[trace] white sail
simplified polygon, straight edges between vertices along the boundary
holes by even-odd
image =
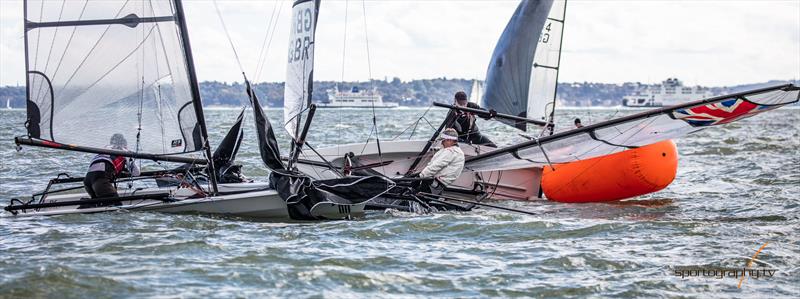
[[[296,138],[299,132],[299,125],[302,112],[310,105],[312,92],[314,51],[314,38],[319,4],[319,0],[298,0],[293,4],[292,19],[288,51],[288,60],[284,94],[284,127],[292,137]]]
[[[548,121],[553,113],[556,95],[556,87],[558,75],[566,5],[566,0],[556,0],[553,3],[545,24],[540,35],[534,58],[530,80],[530,84],[528,97],[527,114],[528,118],[537,120]]]
[[[183,38],[185,33],[181,26],[183,20],[178,17],[176,1],[63,1],[29,0],[25,2],[25,33],[27,69],[27,122],[28,137],[67,144],[96,148],[104,148],[113,134],[122,134],[127,141],[130,149],[149,154],[174,154],[201,150],[203,146],[202,111],[195,108],[201,99],[193,94],[190,64]]]
[[[476,103],[474,104],[479,104],[481,100],[483,93],[483,87],[481,82],[477,80],[473,80],[473,85],[472,85],[470,94],[469,98],[469,102]]]

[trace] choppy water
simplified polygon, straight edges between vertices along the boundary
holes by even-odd
[[[444,213],[425,215],[376,213],[359,220],[316,223],[273,224],[204,216],[145,213],[121,213],[19,219],[0,216],[0,297],[290,297],[593,297],[798,297],[800,286],[800,110],[783,109],[720,128],[706,130],[677,141],[681,156],[678,175],[671,187],[631,202],[604,204],[564,204],[546,201],[501,203],[539,213],[533,217],[481,208],[469,213]],[[23,134],[24,111],[0,111],[0,202],[38,190],[59,171],[81,175],[90,156],[32,148],[15,152],[12,137]],[[371,127],[371,114],[364,110],[319,110],[309,139],[318,147],[367,138]],[[748,279],[739,290],[737,278],[675,277],[676,267],[742,267],[763,243],[768,242],[754,267],[778,269],[772,278]],[[423,108],[378,111],[381,139],[390,140],[426,112]],[[250,124],[238,159],[248,176],[263,180],[267,173],[260,164]],[[586,124],[629,113],[613,109],[559,110],[562,128],[577,116]],[[212,139],[219,140],[238,112],[232,110],[207,111]],[[516,132],[497,124],[482,122],[482,129],[504,143],[515,139]],[[432,110],[426,117],[435,126],[444,117],[442,110]],[[417,128],[417,137],[425,136],[434,130],[423,121]],[[285,144],[285,135],[279,134],[280,141]],[[268,110],[271,117],[279,112]]]

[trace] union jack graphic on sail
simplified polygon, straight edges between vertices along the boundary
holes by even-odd
[[[742,99],[734,98],[710,104],[675,110],[672,114],[673,118],[683,120],[693,127],[711,126],[715,125],[724,124],[755,115],[759,113],[780,107],[781,105],[774,106],[764,105],[759,105]]]

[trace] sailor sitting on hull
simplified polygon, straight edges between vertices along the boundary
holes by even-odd
[[[425,178],[435,178],[445,184],[451,184],[460,176],[464,166],[465,160],[464,154],[458,145],[458,134],[455,129],[449,128],[443,131],[439,137],[442,143],[442,149],[436,152],[431,160],[425,168],[420,172],[419,176]]]
[[[87,173],[84,179],[84,186],[88,194],[93,198],[118,197],[118,194],[114,184],[116,178],[124,171],[129,172],[132,176],[136,176],[140,175],[140,171],[133,161],[133,159],[127,159],[122,156],[103,154],[98,154],[92,159]],[[127,142],[122,134],[116,133],[111,137],[109,147],[110,149],[127,151]]]
[[[447,125],[449,128],[453,128],[458,132],[459,136],[458,141],[478,145],[484,145],[492,147],[497,147],[490,139],[480,133],[475,123],[476,119],[475,114],[458,110],[452,110],[450,113],[455,115],[454,121],[451,114],[447,119],[452,119],[452,123]],[[472,102],[468,102],[466,92],[460,91],[454,95],[456,106],[465,107],[475,109],[483,109],[478,105]],[[497,113],[493,110],[489,110],[489,115],[486,119],[493,117]]]

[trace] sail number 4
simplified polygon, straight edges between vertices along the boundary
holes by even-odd
[[[550,35],[549,32],[551,29],[552,22],[548,22],[545,27],[540,36],[539,42],[545,44],[549,42]]]
[[[295,38],[289,41],[288,62],[291,63],[297,61],[305,60],[309,58],[308,50],[312,43],[311,39],[313,26],[313,15],[310,7],[297,12],[295,19],[293,31]]]

